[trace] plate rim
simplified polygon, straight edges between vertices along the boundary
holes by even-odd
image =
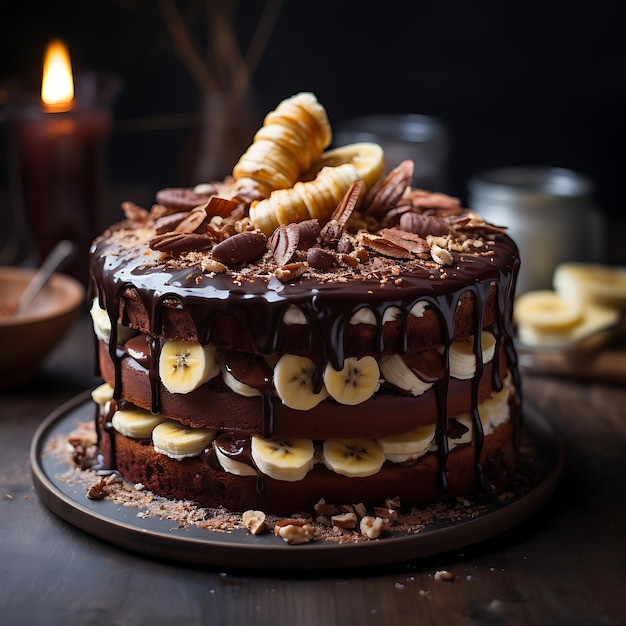
[[[91,391],[87,390],[67,401],[50,413],[34,432],[30,448],[30,465],[36,492],[45,505],[57,516],[79,529],[106,542],[139,554],[193,564],[251,570],[324,570],[396,563],[425,558],[479,543],[514,527],[538,511],[552,496],[562,477],[565,453],[563,440],[550,422],[532,404],[524,403],[523,426],[555,449],[550,466],[539,481],[526,493],[492,511],[439,528],[416,533],[382,537],[376,540],[356,543],[316,542],[299,545],[289,545],[277,538],[272,543],[249,535],[245,529],[235,529],[230,533],[218,533],[207,530],[212,536],[205,538],[171,534],[175,521],[159,518],[168,531],[141,528],[141,518],[133,518],[134,523],[113,518],[96,509],[98,501],[80,502],[61,489],[43,466],[43,455],[52,430],[72,417],[72,412],[88,406]],[[247,544],[228,540],[233,535],[246,537]],[[338,556],[341,563],[327,561],[328,555]]]

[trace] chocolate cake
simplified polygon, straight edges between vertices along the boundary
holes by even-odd
[[[240,512],[252,509],[283,515],[312,510],[319,502],[376,506],[393,497],[408,507],[504,486],[516,468],[521,397],[510,323],[519,253],[503,228],[489,224],[448,195],[411,188],[413,164],[408,160],[387,173],[379,145],[357,144],[327,150],[332,137],[324,109],[311,94],[297,94],[268,115],[250,147],[226,180],[185,189],[164,188],[150,210],[124,203],[125,218],[93,242],[90,259],[94,325],[100,370],[105,383],[92,393],[99,407],[97,425],[102,464],[156,493]]]

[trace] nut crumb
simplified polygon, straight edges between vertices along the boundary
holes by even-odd
[[[434,576],[435,580],[448,581],[453,581],[454,579],[454,574],[446,570],[438,570],[435,574]]]
[[[253,510],[247,510],[242,515],[242,521],[245,527],[249,530],[251,534],[256,535],[260,534],[265,528],[265,521],[266,517],[265,512]]]
[[[90,487],[87,493],[87,496],[89,499],[98,500],[104,499],[105,495],[105,491],[106,481],[104,477],[102,477]]]
[[[292,545],[307,543],[313,540],[315,533],[315,529],[310,523],[295,519],[288,519],[277,522],[274,528],[274,534],[280,537],[289,544]]]
[[[10,500],[10,501],[14,500],[14,498],[11,494],[7,493],[5,495],[5,499]]]
[[[355,529],[357,522],[357,516],[353,511],[344,513],[332,516],[331,521],[334,526],[345,529]]]
[[[366,516],[361,519],[360,525],[360,529],[361,533],[369,539],[374,539],[378,538],[381,534],[383,529],[384,523],[383,519],[379,517]]]

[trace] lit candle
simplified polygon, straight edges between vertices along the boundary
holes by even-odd
[[[74,87],[73,76],[69,52],[63,42],[59,40],[52,40],[47,48],[44,60],[41,93],[42,104],[50,111],[67,111],[72,109],[74,104]]]
[[[105,204],[105,163],[104,144],[111,127],[110,101],[114,94],[110,81],[105,83],[88,74],[77,76],[75,85],[68,50],[60,40],[50,42],[45,53],[40,95],[20,87],[9,92],[9,119],[13,121],[16,157],[19,169],[20,193],[29,234],[36,248],[37,261],[41,261],[59,240],[68,239],[77,243],[78,254],[65,270],[86,282],[88,274],[87,261],[90,243],[103,227],[103,211]]]

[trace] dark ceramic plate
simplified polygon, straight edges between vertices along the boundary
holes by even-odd
[[[75,429],[78,424],[93,419],[93,407],[89,393],[85,392],[52,413],[40,426],[34,436],[31,446],[30,458],[35,487],[42,501],[58,516],[83,531],[126,549],[155,557],[211,566],[270,570],[289,569],[304,570],[375,565],[412,560],[450,551],[488,539],[520,523],[534,513],[550,498],[557,486],[562,472],[564,457],[562,442],[545,419],[530,408],[525,411],[523,432],[526,451],[521,460],[519,475],[507,489],[508,496],[501,501],[493,494],[472,501],[472,508],[479,511],[474,517],[461,516],[459,520],[446,520],[428,524],[417,534],[397,531],[387,534],[376,540],[344,544],[322,541],[301,545],[289,545],[271,533],[254,536],[242,529],[221,533],[194,526],[180,528],[177,522],[158,517],[137,517],[138,508],[121,506],[111,500],[89,500],[84,485],[71,485],[60,478],[71,466],[49,451],[52,444]]]

